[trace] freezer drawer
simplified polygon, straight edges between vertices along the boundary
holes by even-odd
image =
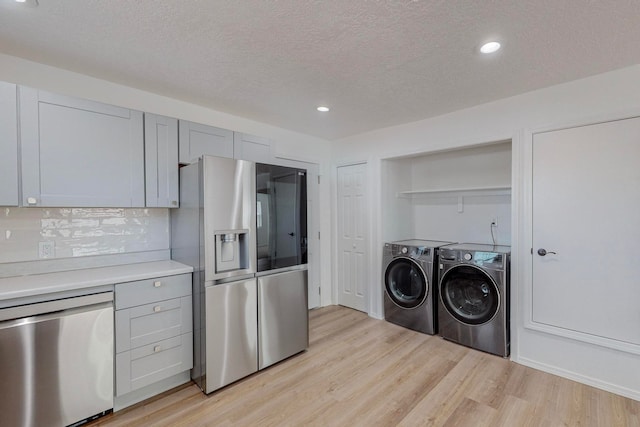
[[[256,279],[251,279],[209,286],[205,287],[206,311],[206,376],[204,389],[207,394],[257,371],[257,302]]]
[[[309,342],[308,323],[307,270],[297,270],[258,277],[258,314],[259,370],[267,367],[308,348]]]
[[[103,293],[11,308],[0,311],[1,317],[6,319],[12,316],[14,320],[0,321],[0,404],[1,424],[9,426],[60,426],[69,425],[109,410],[113,407],[113,296],[111,292]],[[18,318],[14,317],[21,311],[25,313]]]

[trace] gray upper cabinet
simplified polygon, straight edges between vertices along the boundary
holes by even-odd
[[[0,82],[0,206],[17,206],[19,201],[18,196],[18,175],[17,134],[17,112],[16,85],[3,82]]]
[[[145,196],[143,120],[142,112],[80,99],[53,94],[26,87],[19,87],[19,97],[21,156],[22,206],[87,207],[145,207]]]
[[[146,113],[144,113],[145,132],[144,136],[145,144],[145,167],[146,207],[160,207],[177,208],[179,204],[179,176],[178,153],[178,123],[177,119]]]
[[[214,127],[195,123],[183,120],[179,120],[179,162],[182,164],[189,164],[195,162],[198,158],[204,154],[222,157],[233,158],[234,150],[233,132],[229,130]]]
[[[238,132],[234,132],[234,159],[246,160],[263,163],[271,163],[271,139]]]

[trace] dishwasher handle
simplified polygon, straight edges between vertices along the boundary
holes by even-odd
[[[100,304],[113,302],[113,291],[94,294],[55,300],[0,309],[0,321],[4,321],[29,317],[72,309]]]

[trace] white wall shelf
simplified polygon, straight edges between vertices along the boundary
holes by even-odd
[[[431,189],[415,190],[401,191],[396,193],[397,198],[435,197],[475,197],[498,196],[511,196],[511,186],[484,186],[482,187],[452,188]]]

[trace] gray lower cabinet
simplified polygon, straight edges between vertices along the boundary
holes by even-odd
[[[63,96],[21,86],[17,89],[19,93],[19,125],[21,137],[21,179],[22,185],[21,206],[76,207],[145,207],[145,195],[143,117],[142,112],[86,100]]]
[[[180,120],[179,123],[179,162],[182,164],[189,164],[194,162],[203,155],[212,155],[222,157],[233,158],[234,150],[233,131],[206,125]]]
[[[191,369],[193,365],[193,340],[192,327],[191,274],[178,275],[118,284],[115,287],[115,345],[116,397],[125,395]]]
[[[179,175],[178,152],[178,119],[153,114],[144,113],[145,170],[146,200],[146,207],[156,207],[177,208],[179,204]]]
[[[239,132],[234,132],[234,159],[244,160],[262,163],[272,163],[271,148],[272,142],[270,139]]]
[[[17,92],[16,85],[4,82],[0,82],[0,206],[18,206],[18,161],[17,122]]]

